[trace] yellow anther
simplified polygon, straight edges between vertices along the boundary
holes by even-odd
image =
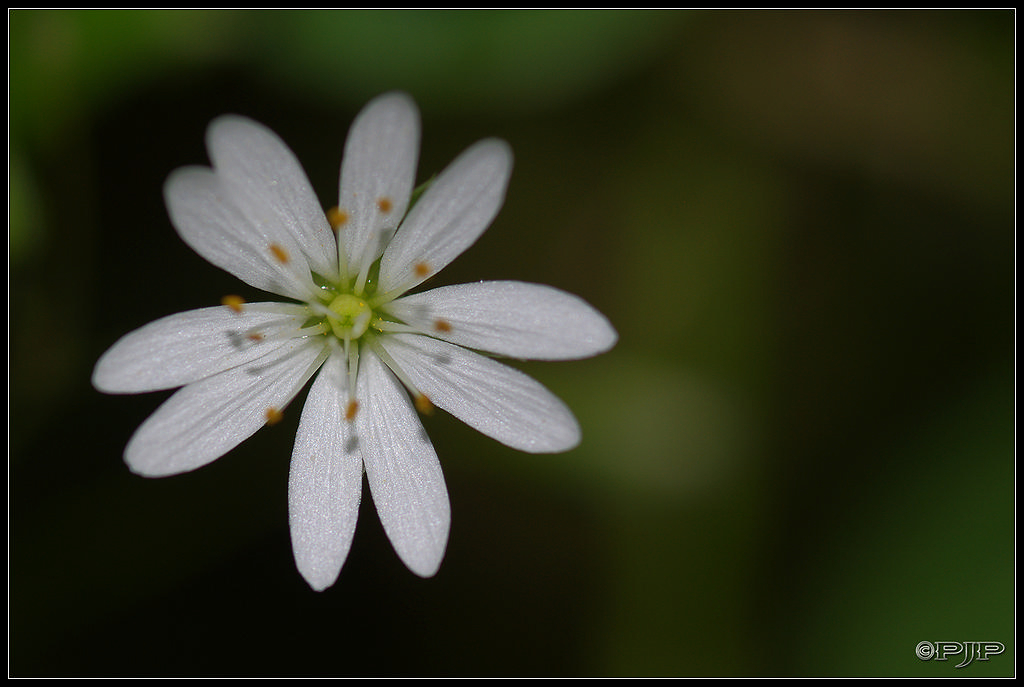
[[[287,264],[290,259],[288,252],[283,247],[275,243],[269,244],[269,250],[275,259],[282,264]]]
[[[242,297],[235,295],[226,295],[221,300],[221,304],[240,314],[243,310],[242,306],[245,302]]]
[[[414,265],[414,271],[417,277],[425,277],[429,275],[431,270],[429,265],[425,262],[419,262]]]
[[[348,402],[345,413],[345,420],[350,422],[354,420],[359,407],[358,401],[353,399]]]
[[[421,393],[415,394],[414,402],[416,409],[421,413],[425,415],[429,415],[433,413],[434,406],[428,397]]]
[[[337,206],[334,206],[327,211],[326,215],[331,228],[336,232],[348,221],[349,217],[348,213]]]
[[[266,418],[266,422],[267,426],[276,424],[283,419],[283,412],[275,407],[271,407],[267,409],[265,414]]]
[[[434,327],[436,331],[443,333],[447,333],[451,331],[452,327],[450,323],[443,319],[437,319],[434,323]]]
[[[377,204],[378,210],[382,213],[386,214],[390,212],[393,208],[393,204],[391,200],[386,196],[382,196],[377,200]]]

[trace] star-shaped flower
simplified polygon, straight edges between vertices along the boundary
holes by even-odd
[[[581,299],[550,287],[513,281],[478,282],[404,295],[446,266],[485,232],[503,203],[513,158],[506,142],[488,138],[468,148],[414,200],[413,186],[419,147],[419,115],[413,100],[402,92],[376,97],[357,117],[348,135],[341,172],[339,205],[324,213],[292,151],[266,127],[239,116],[225,116],[211,123],[206,140],[214,168],[190,167],[173,171],[164,188],[171,221],[184,241],[210,262],[256,288],[285,297],[292,302],[245,303],[238,297],[225,297],[222,305],[171,315],[125,335],[98,360],[92,379],[97,389],[110,393],[139,393],[181,387],[139,427],[128,443],[124,458],[134,472],[154,478],[194,470],[222,456],[264,426],[273,422],[314,375],[300,419],[291,462],[288,494],[291,534],[297,567],[312,588],[321,591],[335,582],[353,541],[364,471],[383,527],[401,559],[414,573],[428,578],[438,570],[447,544],[450,519],[448,495],[437,455],[416,413],[437,406],[507,446],[530,452],[560,452],[575,447],[581,435],[577,422],[565,405],[531,377],[488,356],[552,360],[588,357],[612,348],[618,336],[607,320]]]

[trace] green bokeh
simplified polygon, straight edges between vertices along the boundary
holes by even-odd
[[[1014,12],[332,11],[18,11],[9,11],[10,473],[10,674],[17,676],[1006,676],[1014,673]],[[308,591],[290,560],[285,491],[299,398],[282,421],[203,470],[161,481],[131,476],[120,459],[124,443],[165,395],[103,397],[88,384],[93,362],[118,336],[159,316],[215,303],[238,284],[190,252],[174,234],[162,205],[161,184],[175,166],[204,163],[203,128],[221,112],[245,113],[273,127],[296,151],[325,206],[332,202],[346,129],[366,99],[394,87],[410,91],[424,111],[420,178],[428,178],[478,137],[497,135],[511,142],[517,160],[505,208],[483,239],[442,273],[440,284],[501,277],[548,283],[584,296],[610,317],[622,337],[614,352],[589,361],[521,364],[571,405],[584,430],[580,448],[557,456],[519,455],[441,414],[424,419],[445,469],[453,507],[452,539],[439,576],[420,581],[397,561],[366,496],[352,552],[337,585],[321,595]],[[923,662],[913,652],[920,641],[1000,641],[1007,651],[983,664]]]

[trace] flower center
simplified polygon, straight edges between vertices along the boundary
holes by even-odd
[[[367,331],[374,312],[365,299],[349,294],[342,294],[334,298],[328,305],[329,312],[327,319],[335,335],[342,340],[358,339]]]

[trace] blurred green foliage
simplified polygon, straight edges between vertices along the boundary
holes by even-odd
[[[9,10],[10,486],[10,669],[12,676],[1008,676],[1015,670],[1014,548],[1014,12],[346,11],[127,11]],[[306,589],[291,563],[285,508],[287,466],[300,398],[285,420],[201,471],[163,481],[129,476],[119,457],[131,432],[162,397],[103,397],[88,385],[93,361],[120,335],[164,314],[214,303],[238,286],[178,241],[162,207],[161,184],[173,167],[206,162],[202,136],[207,121],[230,110],[264,121],[293,146],[325,205],[331,204],[347,125],[367,98],[394,87],[410,91],[424,110],[422,179],[480,136],[509,139],[517,159],[506,207],[486,236],[441,275],[445,284],[492,277],[538,281],[576,292],[610,316],[622,338],[614,352],[589,361],[521,365],[570,403],[585,429],[582,447],[560,456],[526,456],[506,449],[446,417],[425,417],[450,483],[454,521],[448,557],[434,580],[415,579],[392,553],[366,497],[352,553],[337,585],[319,596]],[[915,658],[918,641],[1003,641],[1006,653],[961,669]]]

